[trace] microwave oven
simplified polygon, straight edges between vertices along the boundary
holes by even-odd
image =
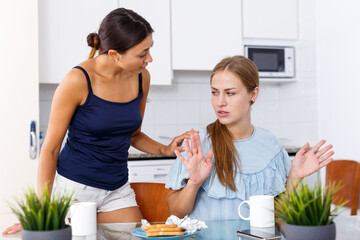
[[[260,78],[295,78],[295,51],[294,47],[288,46],[257,46],[245,45],[245,56],[251,60],[255,63],[258,69]]]

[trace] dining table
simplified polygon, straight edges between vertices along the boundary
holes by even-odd
[[[204,221],[208,227],[205,229],[198,231],[194,234],[182,239],[219,240],[230,240],[234,239],[238,240],[245,239],[238,236],[236,231],[250,228],[249,221],[235,220],[208,220]],[[137,240],[142,238],[140,238],[131,234],[141,227],[141,223],[106,223],[106,224],[97,224],[97,232],[96,236],[73,236],[73,240]],[[340,215],[333,218],[336,225],[336,240],[349,240],[360,239],[360,216],[346,216]],[[1,235],[0,239],[21,239],[21,232],[10,235]],[[272,231],[281,234],[281,228],[278,223],[273,229],[269,228],[263,230]],[[178,237],[157,237],[158,240],[165,239],[169,240],[174,239],[181,239]],[[1,226],[3,230],[7,226]],[[282,239],[286,240],[287,239],[282,236]]]

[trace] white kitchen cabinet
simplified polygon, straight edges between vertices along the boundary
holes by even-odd
[[[0,46],[0,80],[1,84],[0,91],[0,107],[1,111],[0,126],[1,165],[0,170],[0,224],[4,226],[15,223],[15,218],[11,213],[8,203],[14,203],[21,193],[26,190],[28,186],[35,187],[36,179],[36,171],[38,162],[37,158],[31,160],[29,156],[30,121],[39,122],[39,76],[38,53],[38,0],[7,0],[1,2],[0,13],[0,27],[1,31]]]
[[[128,161],[129,175],[129,182],[148,182],[165,183],[167,178],[168,173],[175,159],[163,159],[161,160],[136,160]]]
[[[111,11],[119,6],[129,8],[133,10],[141,15],[150,22],[155,31],[153,35],[154,41],[154,47],[150,50],[155,62],[149,64],[148,69],[151,75],[151,84],[158,84],[167,85],[171,84],[172,77],[170,44],[170,0],[130,0],[108,0],[104,1],[96,0],[65,0],[61,1],[57,0],[39,0],[39,22],[40,70],[40,83],[59,83],[70,69],[88,58],[91,49],[87,44],[87,35],[92,32],[98,32],[99,27],[104,17]]]
[[[269,39],[275,39],[296,40],[298,37],[298,0],[242,0],[243,2],[242,12],[243,18],[243,37],[246,38]]]
[[[87,59],[91,49],[87,44],[87,37],[90,32],[98,32],[99,27],[102,20],[109,12],[118,7],[118,0],[108,0],[104,1],[98,0],[39,0],[39,35],[40,83],[59,83],[70,69],[78,64]]]
[[[171,7],[172,35],[172,65],[174,70],[212,70],[214,67],[222,58],[239,54],[243,55],[242,32],[241,0],[171,0]]]
[[[150,72],[152,85],[170,85],[173,77],[173,73],[171,63],[171,42],[170,9],[170,0],[119,0],[119,7],[122,7],[130,9],[134,11],[146,19],[150,24],[154,30],[153,37],[154,42],[153,47],[149,50],[153,58],[153,62],[149,64],[147,68]]]

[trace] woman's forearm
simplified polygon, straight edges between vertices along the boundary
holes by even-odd
[[[169,211],[170,215],[174,215],[180,218],[182,218],[190,213],[193,209],[196,197],[198,192],[201,185],[193,185],[190,180],[189,180],[187,184],[183,189],[179,190],[170,190],[170,191],[167,198],[167,202],[169,209]]]
[[[58,149],[53,152],[49,151],[45,148],[43,148],[41,152],[38,169],[37,180],[37,193],[39,197],[42,193],[43,189],[45,185],[47,186],[49,194],[51,194],[57,165],[57,158],[59,154],[59,149]]]
[[[135,135],[131,137],[131,146],[132,146],[139,150],[150,154],[157,155],[165,155],[165,151],[164,150],[167,146],[160,143],[152,139],[142,132],[140,132]]]
[[[292,168],[287,179],[286,186],[287,191],[290,192],[297,188],[297,187],[302,180],[302,178],[300,178],[297,176],[296,175]]]

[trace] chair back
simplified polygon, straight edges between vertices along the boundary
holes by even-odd
[[[339,201],[349,200],[345,206],[351,208],[351,215],[357,215],[358,204],[359,196],[359,189],[360,167],[360,163],[352,160],[335,160],[326,166],[326,178],[325,185],[327,186],[333,182],[337,182],[342,181],[343,188],[338,191],[334,196],[333,200],[333,204],[339,205],[341,202]]]
[[[168,191],[169,190],[165,188],[165,184],[161,183],[145,183],[142,182],[138,183],[132,183],[130,184],[136,195],[136,200],[143,217],[145,219],[150,222],[164,222],[169,216],[169,212],[168,207],[166,201]]]

